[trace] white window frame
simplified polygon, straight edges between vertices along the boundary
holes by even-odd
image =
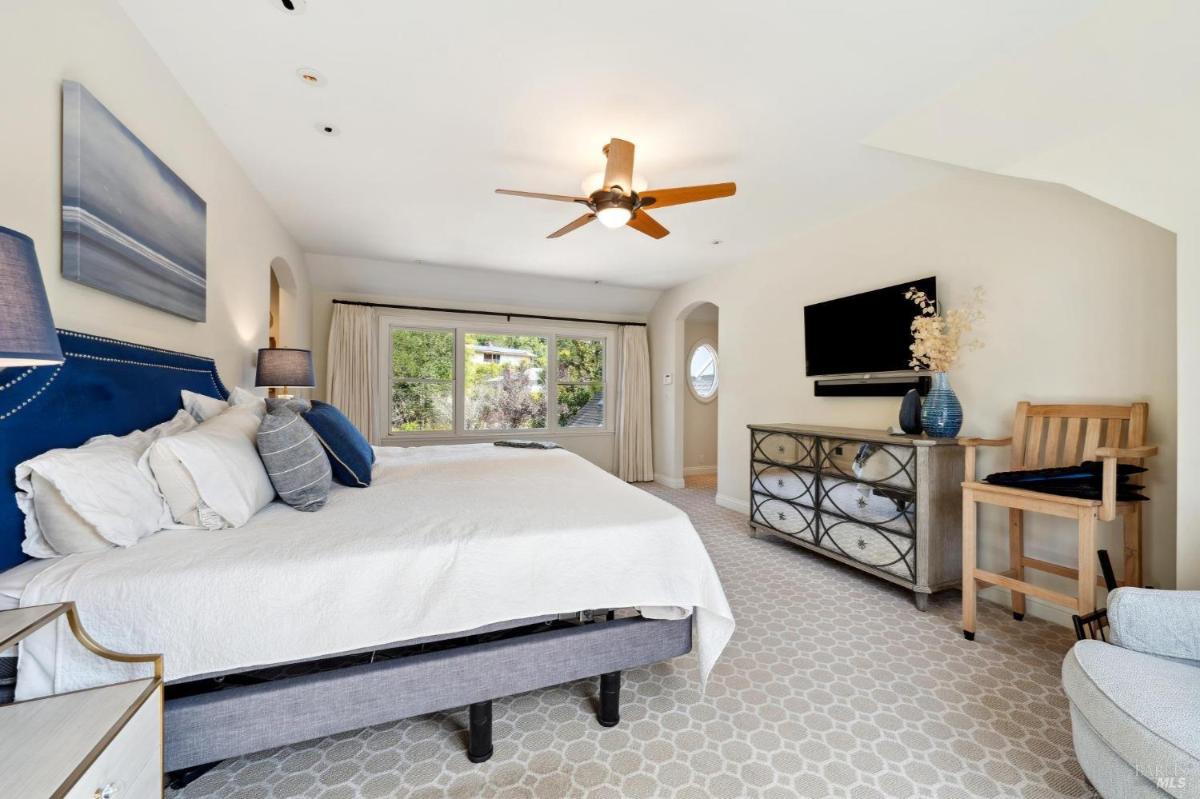
[[[604,363],[601,368],[602,374],[601,389],[604,395],[604,415],[605,427],[609,424],[612,404],[610,400],[609,387],[609,350],[610,342],[597,335],[562,331],[560,336],[556,336],[552,343],[555,351],[554,392],[555,403],[553,407],[554,421],[558,425],[558,410],[557,405],[558,387],[562,385],[575,386],[592,385],[591,381],[582,382],[563,380],[558,379],[557,358],[558,349],[557,344],[558,337],[570,339],[598,341],[603,340],[605,351]],[[596,431],[606,429],[603,427],[573,427],[567,428],[559,427],[560,430],[589,430]]]
[[[684,375],[690,395],[697,401],[706,404],[713,402],[718,397],[720,381],[720,354],[715,343],[709,339],[700,339],[689,349],[685,363]],[[697,351],[704,347],[708,347],[714,353],[714,381],[712,393],[706,397],[699,394],[692,383],[691,374],[691,363]]]
[[[379,315],[379,364],[377,380],[378,416],[384,445],[406,446],[429,442],[442,443],[489,441],[501,438],[558,438],[612,435],[615,431],[615,392],[617,325],[545,321],[516,317],[510,322],[497,322],[495,317],[451,316],[429,312],[397,310]],[[508,335],[535,335],[547,338],[547,360],[544,378],[547,395],[547,427],[540,429],[493,430],[467,430],[465,424],[465,342],[467,333],[494,333]],[[454,332],[454,426],[450,431],[391,431],[391,331],[396,328]],[[602,339],[604,346],[603,389],[605,393],[605,418],[603,427],[572,428],[558,426],[558,380],[557,337]]]

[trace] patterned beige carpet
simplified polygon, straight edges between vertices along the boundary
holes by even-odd
[[[687,511],[703,537],[722,578],[739,627],[703,696],[692,656],[625,674],[621,726],[603,730],[592,715],[593,680],[495,702],[495,757],[475,766],[464,755],[465,710],[427,716],[228,761],[171,797],[258,799],[269,797],[592,797],[596,799],[784,797],[1092,797],[1073,756],[1065,699],[1059,687],[1059,665],[1074,636],[1067,630],[1033,619],[1019,624],[998,607],[982,604],[977,642],[961,639],[957,593],[935,596],[928,613],[917,612],[905,592],[780,541],[749,539],[743,516],[714,506],[712,487],[695,484],[679,491],[652,485],[647,489]]]

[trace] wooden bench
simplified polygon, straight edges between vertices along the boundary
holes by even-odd
[[[1019,620],[1024,616],[1026,594],[1066,607],[1081,616],[1095,611],[1097,521],[1123,520],[1124,542],[1124,585],[1140,585],[1142,516],[1140,502],[1117,502],[1117,467],[1120,462],[1142,466],[1143,459],[1157,453],[1157,447],[1144,445],[1149,404],[1137,403],[1127,406],[1091,405],[1035,405],[1022,401],[1016,408],[1012,437],[1003,439],[962,438],[958,441],[965,449],[965,477],[963,484],[963,632],[968,641],[975,638],[977,583],[997,585],[1012,591],[1013,617]],[[979,446],[1011,446],[1011,468],[1015,470],[1074,465],[1086,460],[1102,460],[1102,499],[1084,499],[986,483],[975,479],[976,453]],[[1026,511],[1076,520],[1078,528],[1078,569],[1026,556],[1024,549],[1024,515]],[[1009,509],[1010,568],[1002,574],[977,568],[977,504],[993,505]],[[1025,568],[1051,573],[1077,581],[1074,597],[1023,581]]]

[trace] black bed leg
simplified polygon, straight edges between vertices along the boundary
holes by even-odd
[[[490,759],[494,753],[492,737],[492,702],[489,700],[469,705],[469,729],[467,757],[472,763],[481,763]]]
[[[600,690],[598,720],[603,727],[613,727],[619,723],[621,672],[615,671],[600,675]]]
[[[222,762],[223,761],[215,761],[169,772],[165,776],[166,786],[173,790],[179,790],[187,786],[192,782]]]

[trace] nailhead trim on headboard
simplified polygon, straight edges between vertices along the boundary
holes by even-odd
[[[36,400],[54,381],[58,376],[62,366],[56,366],[46,383],[42,386],[32,395],[10,410],[0,415],[0,421],[15,415]],[[14,379],[9,385],[16,382]]]
[[[126,347],[132,347],[148,351],[180,356],[212,363],[213,359],[166,349],[148,346],[100,336],[60,329],[56,331],[61,335],[116,344]]]
[[[84,353],[64,351],[64,357],[84,359],[193,373],[202,373],[208,376],[218,394],[222,392],[217,383],[214,369],[200,369],[97,356]],[[179,356],[214,363],[212,359],[181,353],[174,351],[94,335],[58,329],[59,336],[64,336],[116,344],[127,347],[132,347],[147,351]],[[57,365],[44,385],[32,395],[6,412],[0,414],[0,421],[12,417],[34,402],[55,381],[62,367]],[[0,391],[10,388],[34,372],[36,370],[31,367],[0,387]]]
[[[219,390],[212,371],[208,369],[199,369],[182,367],[170,365],[149,363],[131,360],[98,356],[67,351],[63,354],[69,358],[80,358],[102,362],[117,363],[153,368],[165,369],[183,372],[206,374],[210,379],[215,389]],[[165,350],[158,350],[162,352],[170,352]]]

